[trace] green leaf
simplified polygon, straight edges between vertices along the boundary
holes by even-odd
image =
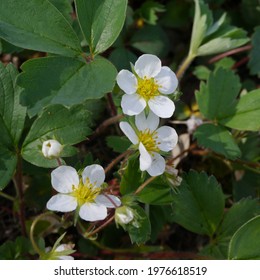
[[[219,119],[219,122],[224,125],[238,130],[260,131],[260,125],[259,121],[260,117],[260,89],[257,89],[246,94],[245,96],[241,97],[234,107],[229,109],[226,114],[226,116]]]
[[[139,158],[135,155],[131,157],[128,160],[127,166],[122,170],[123,175],[122,176],[120,186],[120,191],[122,195],[128,194],[135,191],[140,185],[142,182],[142,174],[139,167]]]
[[[194,75],[200,80],[206,80],[208,79],[211,72],[210,69],[205,66],[199,65],[201,66],[197,66],[193,72]]]
[[[198,103],[200,110],[205,117],[212,120],[222,118],[230,113],[230,109],[235,102],[241,86],[238,77],[230,70],[219,68],[209,75],[207,83],[201,82],[200,86],[200,90],[196,92],[196,99]]]
[[[132,37],[130,42],[131,46],[140,51],[144,53],[148,53],[156,55],[160,57],[164,57],[168,54],[169,50],[169,40],[166,34],[163,29],[159,26],[158,26],[147,25],[137,31],[136,31]]]
[[[13,44],[20,47],[40,51],[53,53],[68,56],[77,56],[82,52],[81,49],[80,43],[74,31],[71,26],[57,8],[47,0],[9,0],[0,2],[0,37]]]
[[[260,78],[260,55],[259,57],[260,49],[260,26],[259,26],[255,28],[255,31],[252,37],[252,49],[250,53],[250,59],[248,65],[250,69],[250,73],[254,75],[258,75]]]
[[[45,109],[39,117],[34,122],[23,144],[22,151],[22,157],[29,162],[35,165],[43,167],[57,167],[57,161],[55,160],[46,159],[43,155],[41,151],[43,141],[50,139],[56,139],[63,145],[72,145],[80,142],[85,139],[85,137],[91,133],[89,127],[91,123],[91,119],[89,111],[85,110],[82,105],[77,105],[69,109],[61,105],[51,105]]]
[[[134,209],[138,217],[137,221],[139,225],[139,227],[135,227],[134,225],[130,224],[126,225],[126,229],[128,232],[132,243],[136,243],[139,245],[143,244],[148,240],[150,239],[151,231],[151,226],[150,221],[145,212],[140,206],[133,206],[132,208]]]
[[[224,196],[220,186],[213,176],[208,177],[205,172],[199,173],[191,170],[184,178],[177,192],[173,201],[173,210],[174,221],[178,223],[185,228],[193,232],[200,234],[205,234],[211,236],[214,234],[220,222],[224,212]]]
[[[113,151],[120,153],[122,153],[126,151],[129,147],[131,144],[131,142],[127,139],[129,138],[122,136],[124,137],[116,136],[109,136],[105,138],[107,139],[106,140],[107,146],[113,149]]]
[[[47,0],[50,2],[59,10],[66,19],[67,21],[71,23],[72,22],[72,18],[71,13],[72,15],[73,11],[72,5],[70,0]]]
[[[194,0],[195,2],[195,11],[194,20],[193,24],[191,41],[190,46],[190,55],[195,55],[196,57],[198,49],[202,42],[208,29],[212,22],[212,14],[207,5],[202,2],[202,1],[198,0]]]
[[[173,188],[166,183],[163,179],[162,177],[159,177],[149,184],[138,194],[137,198],[140,202],[153,205],[165,205],[172,204],[174,199],[173,192],[174,192]]]
[[[45,58],[33,59],[26,62],[21,67],[23,72],[18,79],[18,84],[25,89],[21,97],[22,99],[22,103],[28,107],[28,112],[30,116],[34,116],[42,110],[42,108],[50,104],[61,104],[69,106],[81,103],[86,100],[93,99],[98,99],[102,97],[113,89],[117,72],[114,66],[107,60],[98,56],[91,63],[85,63],[71,58],[61,57],[47,57]]]
[[[242,29],[230,26],[227,30],[229,31],[225,33],[221,36],[220,34],[216,33],[213,35],[217,37],[213,38],[207,42],[201,45],[198,49],[197,55],[199,56],[203,56],[215,54],[225,52],[238,47],[247,43],[249,40],[246,36],[246,32]]]
[[[259,260],[260,258],[260,240],[259,235],[260,237],[260,216],[256,216],[239,228],[233,236],[230,242],[229,249],[228,258],[231,259],[240,260],[254,260],[252,259]]]
[[[1,136],[0,145],[0,189],[3,189],[7,185],[14,173],[17,161],[17,150],[19,141],[23,130],[26,113],[26,108],[22,107],[19,103],[21,88],[18,87],[15,82],[18,73],[14,66],[11,64],[5,67],[1,62],[0,64],[0,132]]]
[[[258,201],[256,200],[251,199],[247,198],[248,199],[243,199],[236,203],[232,205],[232,206],[227,212],[224,217],[223,221],[220,226],[218,230],[217,237],[219,239],[231,238],[231,237],[242,225],[255,216],[260,214],[260,207]]]
[[[125,20],[127,4],[127,0],[75,0],[78,18],[82,32],[89,45],[91,54],[95,54],[102,53],[112,45],[118,36],[123,26]]]
[[[226,158],[231,159],[235,159],[241,156],[241,152],[231,133],[225,128],[221,126],[217,126],[213,124],[203,124],[197,128],[194,134],[195,138],[197,138],[198,143],[199,145],[212,150],[217,153],[224,155]]]

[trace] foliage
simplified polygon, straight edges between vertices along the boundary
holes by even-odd
[[[239,5],[226,5],[228,1],[184,0],[151,1],[101,0],[0,0],[0,202],[1,208],[0,259],[53,259],[66,258],[87,259],[116,258],[170,258],[191,258],[187,251],[194,253],[194,259],[206,258],[215,259],[259,259],[260,207],[259,202],[260,144],[259,140],[260,98],[259,80],[260,66],[259,43],[260,39],[259,8],[254,0],[242,0]],[[49,157],[43,150],[43,146],[53,151]],[[61,194],[52,196],[52,187]],[[162,119],[172,112],[175,107],[175,115]]]

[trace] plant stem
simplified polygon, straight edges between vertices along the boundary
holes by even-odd
[[[135,192],[134,194],[138,194],[139,193],[150,183],[158,177],[154,176],[149,178],[143,183],[143,184],[139,186],[139,187]]]
[[[105,173],[107,174],[116,164],[132,152],[128,150],[126,151],[125,152],[121,154],[113,160],[112,161],[105,169]]]
[[[182,63],[178,69],[176,75],[179,80],[181,80],[181,79],[185,72],[188,68],[196,56],[192,54],[189,54]]]
[[[231,50],[218,55],[212,58],[207,62],[210,64],[211,64],[219,60],[220,60],[225,57],[235,54],[249,50],[252,48],[252,45],[247,45],[245,46]]]
[[[87,235],[86,237],[89,238],[89,237],[94,235],[99,232],[99,231],[105,227],[113,221],[115,217],[115,215],[112,216],[106,221],[96,229]]]
[[[1,196],[13,202],[14,200],[15,202],[15,198],[1,191],[0,192],[0,196]]]
[[[23,183],[22,164],[22,160],[20,155],[18,155],[18,157],[16,173],[14,176],[13,180],[16,188],[17,194],[19,201],[19,217],[21,228],[22,235],[24,236],[28,235],[26,233],[25,216],[24,201],[23,190],[24,186]]]

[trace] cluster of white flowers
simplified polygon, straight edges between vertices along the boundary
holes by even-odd
[[[135,116],[135,126],[133,127],[127,122],[120,122],[120,128],[139,151],[140,155],[140,170],[146,171],[152,176],[157,176],[164,173],[166,164],[165,159],[161,156],[160,151],[165,152],[171,151],[176,145],[178,140],[178,136],[175,130],[168,126],[163,126],[158,128],[160,119],[158,118],[169,118],[173,115],[175,108],[173,101],[166,96],[172,93],[177,89],[178,81],[173,71],[168,67],[162,66],[159,58],[154,55],[146,54],[138,58],[133,68],[133,73],[127,70],[121,70],[117,77],[117,82],[119,86],[125,93],[122,98],[121,105],[124,114],[131,116]]]

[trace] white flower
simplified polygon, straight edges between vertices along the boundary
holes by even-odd
[[[133,144],[136,145],[139,150],[140,154],[140,170],[145,171],[145,170],[152,176],[157,176],[163,174],[165,170],[165,161],[163,157],[159,154],[160,151],[167,152],[172,150],[176,145],[178,140],[178,136],[175,130],[168,126],[163,126],[157,129],[159,122],[159,118],[155,114],[150,111],[147,119],[144,112],[143,112],[135,117],[135,124],[137,129],[136,131],[131,127],[129,123],[125,122],[120,122],[120,128]]]
[[[61,166],[52,171],[51,178],[52,186],[59,194],[54,195],[47,203],[47,208],[54,211],[69,212],[75,210],[79,207],[79,216],[86,221],[96,221],[105,219],[107,215],[107,208],[114,208],[120,206],[121,202],[118,198],[112,195],[107,195],[101,194],[101,185],[104,181],[105,177],[104,169],[98,164],[94,164],[87,167],[83,170],[81,179],[74,168],[67,166]]]
[[[122,96],[121,106],[124,113],[131,116],[137,115],[143,111],[148,104],[149,108],[158,116],[162,118],[168,118],[173,115],[175,108],[174,102],[164,95],[172,94],[176,89],[178,85],[178,81],[174,72],[169,67],[161,66],[161,61],[156,55],[144,54],[138,58],[134,66],[134,74],[127,70],[121,70],[117,76],[117,82],[119,86],[126,94]]]
[[[52,139],[50,140],[44,141],[42,145],[42,152],[44,156],[45,157],[49,159],[56,158],[58,158],[59,157],[61,152],[62,152],[63,146],[56,140]]]

